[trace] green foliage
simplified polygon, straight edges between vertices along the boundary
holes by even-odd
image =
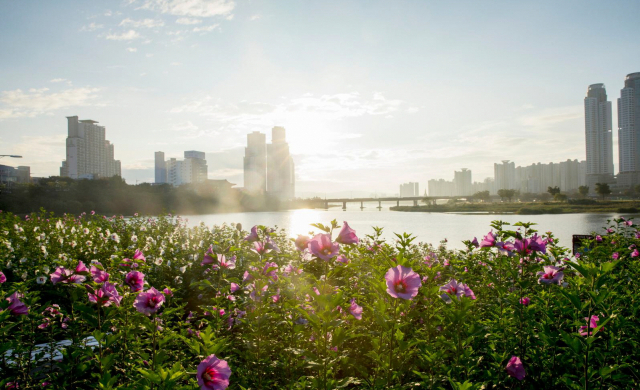
[[[638,232],[632,222],[621,219],[610,220],[606,230],[585,245],[591,250],[575,257],[550,234],[537,232],[535,224],[494,221],[491,226],[496,243],[508,243],[501,247],[476,248],[470,240],[463,251],[448,250],[444,241],[437,246],[420,243],[409,233],[397,233],[392,241],[382,239],[382,228],[376,227],[356,245],[340,245],[340,252],[349,262],[325,261],[295,248],[284,232],[257,226],[258,242],[269,246],[263,252],[244,238],[250,233],[230,225],[188,227],[181,217],[135,218],[65,215],[62,219],[43,212],[24,219],[8,213],[0,213],[0,269],[8,279],[0,287],[0,388],[15,382],[22,388],[36,388],[49,381],[53,388],[144,389],[197,389],[197,366],[211,354],[226,361],[231,369],[230,389],[287,389],[454,389],[511,388],[538,389],[637,388],[640,330],[637,282],[640,276]],[[99,308],[88,300],[86,285],[94,291],[100,287],[89,274],[83,283],[51,283],[50,276],[58,266],[74,271],[79,261],[89,265],[98,260],[122,296],[121,304]],[[140,296],[123,282],[129,270],[124,259],[132,259],[137,249],[147,257],[136,269],[144,274],[147,288],[171,289],[158,312],[147,316],[137,311],[133,302]],[[422,280],[417,296],[410,300],[390,296],[384,274],[396,266],[411,268]],[[520,357],[527,375],[522,382],[510,376],[505,368],[512,356]],[[29,307],[28,315],[13,314],[6,299],[16,291],[25,295],[19,299]],[[335,239],[341,226],[335,221],[312,226]],[[473,296],[442,288],[454,279],[472,290]],[[557,283],[548,283],[539,275],[549,271],[553,266],[564,275]],[[220,267],[222,257],[235,260],[235,267]],[[351,313],[352,305],[362,306],[362,320]],[[214,262],[201,266],[206,252]],[[46,283],[38,284],[38,276],[46,276]],[[594,327],[586,318],[598,317]],[[241,288],[232,292],[232,282]]]

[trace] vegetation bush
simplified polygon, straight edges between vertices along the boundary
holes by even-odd
[[[615,219],[601,235],[594,235],[590,252],[573,256],[548,233],[539,236],[532,224],[492,222],[492,230],[479,242],[474,237],[462,251],[447,250],[445,241],[436,247],[416,242],[410,234],[397,234],[393,241],[381,239],[382,228],[361,238],[346,224],[314,225],[315,235],[288,239],[284,232],[257,225],[247,232],[233,225],[188,227],[184,218],[167,216],[123,218],[81,214],[58,218],[44,212],[22,218],[0,212],[0,354],[0,387],[10,388],[195,389],[281,389],[422,389],[590,389],[630,389],[638,386],[640,356],[637,283],[640,236],[630,220]],[[59,341],[65,341],[64,350],[57,352]]]
[[[595,205],[599,203],[596,200],[592,199],[569,199],[568,202],[569,204],[574,205]]]

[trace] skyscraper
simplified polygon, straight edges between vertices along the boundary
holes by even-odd
[[[509,162],[509,160],[502,160],[502,164],[494,163],[494,168],[495,190],[496,191],[503,189],[516,189],[515,164],[514,162]]]
[[[165,155],[163,151],[155,152],[155,183],[158,184],[167,183],[167,165],[165,161]]]
[[[89,120],[78,120],[78,116],[67,117],[68,123],[68,136],[66,140],[66,160],[63,161],[60,170],[60,176],[69,177],[76,179],[121,176],[121,168],[120,161],[114,159],[114,146],[109,141],[105,139],[105,127],[96,125],[97,121]]]
[[[595,191],[595,183],[613,183],[613,173],[614,175],[612,144],[612,121],[611,102],[607,100],[606,90],[604,84],[591,84],[588,89],[587,95],[584,100],[585,116],[586,155],[587,167],[587,178],[586,180],[591,192]]]
[[[466,168],[462,168],[461,171],[454,171],[454,178],[453,182],[455,187],[455,196],[468,196],[473,194],[472,181],[472,171]]]
[[[250,192],[262,193],[266,192],[267,178],[267,159],[266,136],[262,133],[255,131],[247,135],[247,147],[245,148],[244,167],[244,188]]]
[[[295,176],[294,163],[290,155],[289,147],[286,141],[285,128],[277,126],[272,128],[272,143],[267,145],[267,191],[280,199],[286,200],[290,200],[294,198],[295,190]]]
[[[640,184],[640,71],[626,75],[624,88],[621,91],[621,96],[618,100],[618,131],[619,153],[619,166],[618,185],[622,187],[628,187]]]

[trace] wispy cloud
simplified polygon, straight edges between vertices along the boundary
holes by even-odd
[[[129,47],[126,50],[129,52],[137,52],[137,48]]]
[[[250,17],[251,22],[252,21],[254,21],[262,18],[262,15],[258,14],[255,14]]]
[[[55,78],[49,81],[52,83],[58,83],[62,82],[67,81],[66,79],[62,78]]]
[[[51,92],[48,88],[32,89],[25,91],[19,89],[8,91],[3,91],[0,96],[0,119],[4,119],[26,117],[33,117],[38,115],[47,114],[60,109],[75,107],[92,105],[97,97],[98,88],[83,87],[63,90],[56,92]]]
[[[193,18],[183,17],[176,20],[177,25],[178,24],[189,25],[201,24],[202,22],[202,20],[201,19]]]
[[[95,31],[104,27],[104,25],[92,22],[88,25],[84,26],[79,30],[81,31]]]
[[[164,26],[164,21],[160,20],[151,19],[133,20],[129,18],[125,18],[127,19],[122,20],[119,26],[131,26],[135,28],[151,28],[160,27]]]
[[[147,0],[140,8],[178,16],[202,17],[227,16],[231,14],[235,7],[235,2],[230,0],[190,0],[186,1],[182,0]]]
[[[133,30],[131,30],[121,33],[111,33],[107,34],[106,39],[108,40],[129,41],[141,38],[141,36],[137,31]]]
[[[193,30],[193,32],[210,32],[219,27],[219,24],[214,24],[214,25],[199,27],[195,27]]]

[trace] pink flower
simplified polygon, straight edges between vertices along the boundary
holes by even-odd
[[[443,286],[441,286],[439,290],[444,292],[449,295],[456,296],[459,301],[462,296],[468,297],[474,301],[476,298],[472,290],[465,284],[459,283],[454,279],[453,279]],[[448,297],[446,298],[442,297],[446,302]]]
[[[338,262],[347,265],[345,264],[349,264],[350,261],[345,255],[341,254],[336,258],[336,262]]]
[[[528,306],[530,303],[530,298],[526,297],[524,297],[520,299],[520,303],[525,306]]]
[[[387,272],[385,276],[387,287],[387,293],[394,298],[400,298],[410,300],[418,294],[418,290],[421,286],[421,277],[410,268],[399,265],[396,267],[390,268]]]
[[[138,271],[131,271],[126,275],[125,279],[125,283],[130,287],[133,292],[137,292],[142,290],[144,285],[144,274]]]
[[[57,267],[55,271],[51,274],[50,275],[52,284],[57,284],[58,282],[67,283],[68,283],[67,279],[72,275],[71,271],[66,269],[63,267]]]
[[[106,271],[102,270],[95,265],[91,265],[90,272],[95,283],[103,283],[108,281],[110,276]]]
[[[603,240],[602,236],[598,235],[596,237],[596,241],[599,242],[599,243],[603,241]]]
[[[526,375],[522,362],[519,357],[513,355],[507,364],[506,369],[508,375],[521,381],[523,380]]]
[[[0,271],[0,284],[3,283],[5,283],[7,279],[6,278],[6,277],[3,272]]]
[[[230,290],[232,293],[238,291],[240,288],[238,284],[232,282],[230,285]]]
[[[356,235],[355,230],[351,229],[346,221],[344,221],[342,228],[337,237],[335,241],[339,243],[348,245],[353,244],[358,244],[359,240]]]
[[[21,315],[28,315],[29,309],[24,303],[19,300],[24,296],[16,291],[11,296],[5,299],[10,303],[6,310],[8,310],[11,314],[16,316]]]
[[[302,235],[298,235],[298,236],[295,241],[295,245],[297,249],[297,250],[302,251],[307,248],[308,243],[310,239],[308,236]]]
[[[628,226],[632,226],[633,224],[634,223],[630,220],[629,220],[624,223]]]
[[[245,240],[243,241],[254,242],[259,240],[259,239],[257,231],[257,226],[253,226],[251,229],[251,233],[243,239]]]
[[[289,276],[291,274],[296,274],[298,275],[302,273],[304,271],[300,268],[298,268],[292,265],[293,264],[289,264],[284,268],[283,273],[287,276]]]
[[[616,252],[612,254],[612,258],[613,260],[617,260],[619,258],[619,254],[620,253]]]
[[[256,242],[253,242],[253,248],[251,248],[251,250],[259,255],[263,255],[270,252],[271,250],[265,246],[262,242],[258,241],[254,241]]]
[[[471,245],[475,246],[477,248],[479,247],[479,243],[477,239],[477,237],[473,237],[475,238],[471,241]]]
[[[145,292],[139,293],[134,302],[133,306],[142,314],[149,315],[157,312],[165,300],[164,295],[159,291],[152,287]]]
[[[597,328],[598,327],[597,322],[599,321],[599,317],[595,315],[592,315],[590,321],[589,318],[585,317],[585,322],[586,320],[588,325],[582,326],[579,328],[580,335],[585,336],[589,336],[593,335],[593,330]]]
[[[202,263],[201,261],[201,266],[212,263],[215,261],[213,257],[210,255],[214,254],[212,245],[210,245],[204,256]]]
[[[491,230],[487,235],[482,238],[484,239],[480,242],[480,246],[481,248],[488,247],[492,247],[495,245],[496,241],[496,234],[494,234]]]
[[[163,294],[166,296],[173,296],[173,293],[171,289],[169,288],[164,288],[163,290]]]
[[[82,261],[80,261],[77,266],[75,270],[75,273],[89,273],[89,269],[87,269],[87,268]]]
[[[213,354],[203,360],[197,367],[197,380],[201,390],[225,390],[229,385],[229,377],[232,373],[226,361],[219,359]]]
[[[221,254],[217,255],[219,263],[221,268],[235,269],[236,265],[236,256],[233,256],[227,260],[226,256]]]
[[[278,267],[277,263],[273,262],[266,262],[263,268],[262,273],[264,275],[270,277],[275,283],[278,279],[277,272]]]
[[[115,285],[107,282],[105,282],[99,289],[95,290],[91,287],[89,285],[85,285],[85,287],[88,291],[88,297],[90,302],[97,304],[100,306],[109,306],[113,303],[115,306],[119,306],[122,299],[115,287]]]
[[[563,278],[563,269],[558,267],[550,266],[543,266],[544,271],[540,271],[536,274],[540,276],[539,283],[552,284],[560,284]]]
[[[634,258],[640,256],[640,251],[639,253],[638,249],[634,249],[632,253],[631,254],[631,258]],[[0,279],[1,281],[1,276]]]
[[[143,262],[147,261],[146,260],[145,256],[144,256],[143,252],[138,249],[137,248],[134,254],[133,259],[133,260],[137,260]]]
[[[334,257],[338,255],[339,247],[339,243],[332,243],[330,234],[318,234],[309,241],[308,246],[311,253],[315,256],[323,260],[328,261]]]
[[[355,299],[352,299],[351,302],[349,310],[351,314],[352,315],[358,320],[362,320],[362,315],[363,309],[361,306],[357,305]]]

